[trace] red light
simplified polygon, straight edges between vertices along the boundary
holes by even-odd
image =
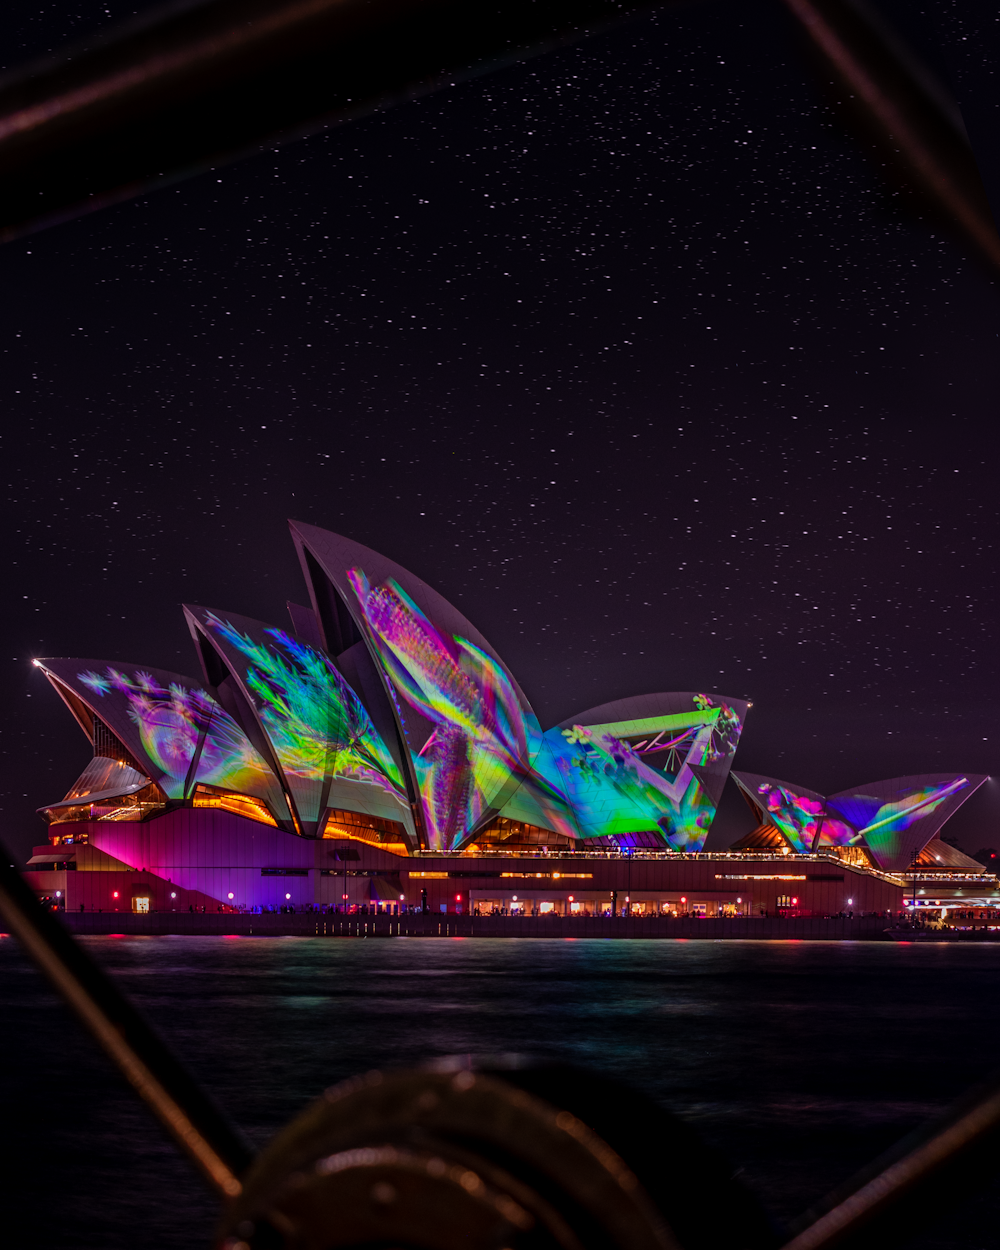
[[[792,905],[795,906],[798,904],[798,898],[793,896],[792,901]]]
[[[683,896],[682,896],[680,900],[681,903],[685,903],[687,902],[687,898]]]
[[[119,896],[119,893],[116,891],[117,892],[113,892],[113,896],[116,900]]]
[[[457,902],[458,901],[461,901],[461,894],[456,894],[455,898]]]

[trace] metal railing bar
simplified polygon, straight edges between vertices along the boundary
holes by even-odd
[[[240,1177],[253,1158],[253,1151],[123,994],[37,898],[11,862],[9,854],[0,845],[0,916],[55,989],[59,992],[135,1091],[140,1095],[180,1147],[220,1196],[231,1199],[241,1192]]]
[[[207,0],[191,7],[166,9],[158,19],[128,27],[93,46],[0,81],[0,240],[5,240],[293,138],[578,38],[654,6],[653,0],[491,0],[481,5],[462,0]]]
[[[956,106],[944,96],[929,74],[883,22],[855,0],[784,0],[836,84],[845,92],[856,114],[862,117],[903,180],[918,189],[970,242],[995,271],[1000,271],[1000,238],[973,151]]]
[[[978,1175],[976,1170],[996,1154],[1000,1127],[1000,1081],[995,1081],[964,1096],[955,1106],[899,1142],[792,1224],[793,1235],[781,1250],[827,1250],[835,1246],[847,1246],[862,1236],[867,1247],[871,1225],[882,1217],[899,1212],[901,1205],[917,1186],[938,1177],[938,1204],[954,1198],[953,1190]],[[941,1185],[940,1176],[949,1167],[960,1170],[953,1183]],[[926,1200],[920,1204],[925,1217],[930,1214],[930,1204]]]

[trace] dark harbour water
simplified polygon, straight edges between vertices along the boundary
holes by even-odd
[[[457,1052],[542,1051],[606,1069],[687,1118],[742,1168],[745,1179],[778,1216],[791,1216],[1000,1064],[1000,946],[781,942],[563,941],[157,938],[83,938],[238,1123],[260,1144],[323,1088],[353,1073]],[[30,966],[12,938],[0,939],[0,1244],[11,1250],[207,1246],[215,1202]],[[907,1244],[926,1250],[985,1250],[1000,1245],[1000,1181]]]

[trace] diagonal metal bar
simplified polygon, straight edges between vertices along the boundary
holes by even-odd
[[[973,1183],[984,1165],[994,1169],[1000,1134],[1000,1083],[995,1083],[963,1099],[954,1109],[907,1137],[826,1198],[817,1209],[806,1213],[793,1225],[793,1236],[781,1250],[830,1250],[835,1246],[849,1246],[861,1237],[865,1246],[871,1245],[872,1226],[891,1215],[895,1221],[902,1203],[917,1187],[934,1178],[940,1203],[956,1200],[956,1191]],[[926,1198],[919,1205],[925,1219],[931,1213]],[[941,1183],[946,1170],[954,1173],[949,1182]],[[884,1232],[874,1240],[884,1240]]]
[[[799,22],[826,69],[904,180],[917,189],[964,235],[995,271],[1000,271],[1000,239],[978,166],[956,105],[942,96],[928,72],[882,21],[855,0],[783,0],[787,8]]]
[[[578,37],[653,6],[651,0],[355,0],[210,0],[164,11],[97,44],[0,82],[0,240],[5,240],[294,137]]]
[[[0,845],[0,917],[134,1089],[144,1099],[184,1153],[194,1162],[215,1191],[228,1200],[241,1193],[240,1177],[254,1156],[250,1148],[117,987],[80,947],[55,916],[44,909],[12,863],[8,854]]]

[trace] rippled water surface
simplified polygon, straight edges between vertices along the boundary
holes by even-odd
[[[457,1052],[543,1052],[603,1068],[685,1116],[742,1168],[744,1177],[778,1216],[791,1216],[999,1064],[1000,945],[650,941],[218,939],[217,938],[84,938],[85,946],[117,979],[237,1122],[260,1144],[325,1086],[357,1072]],[[12,938],[0,939],[0,1094],[3,1108],[2,1227],[24,1231],[1,1244],[46,1249],[207,1246],[215,1208],[199,1182],[24,958]],[[997,1245],[1000,1189],[994,1187],[927,1231],[919,1245],[942,1250],[976,1250]]]

